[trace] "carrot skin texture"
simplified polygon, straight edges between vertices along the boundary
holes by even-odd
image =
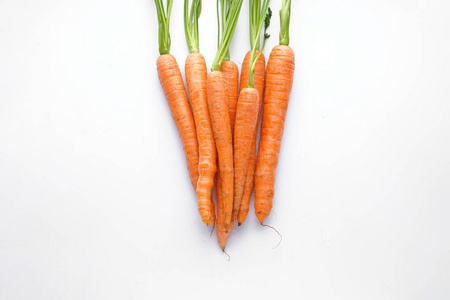
[[[203,222],[208,225],[214,226],[215,222],[215,213],[211,210],[214,205],[211,195],[211,191],[214,184],[214,177],[217,169],[216,162],[217,157],[209,113],[207,97],[207,69],[204,57],[199,53],[192,53],[187,56],[185,66],[185,70],[187,86],[192,106],[196,129],[199,148],[199,162],[198,166],[199,178],[196,187],[196,191],[198,202],[198,209]]]
[[[196,187],[199,175],[198,173],[199,151],[195,124],[191,109],[184,84],[181,73],[175,58],[170,54],[165,54],[158,57],[157,62],[157,69],[160,82],[181,140],[185,155],[188,169],[192,185]]]
[[[221,72],[224,74],[226,81],[226,88],[228,109],[230,118],[230,125],[233,138],[235,120],[236,112],[236,108],[238,97],[239,73],[238,67],[234,62],[228,61],[223,61],[220,67]],[[218,202],[217,215],[217,222],[216,229],[218,241],[221,248],[224,252],[229,235],[231,231],[230,230],[233,226],[233,220],[232,218],[229,230],[225,230],[225,219],[223,211],[222,180],[221,181],[220,171],[218,171],[216,178],[216,190]]]
[[[227,100],[229,109],[231,130],[234,132],[234,128],[236,112],[236,107],[238,99],[239,87],[239,71],[238,67],[234,62],[230,61],[223,61],[220,67],[220,71],[224,74],[226,81],[226,86]]]
[[[234,193],[233,216],[233,222],[237,216],[241,202],[245,184],[246,176],[249,164],[249,159],[251,154],[254,135],[257,129],[259,114],[259,96],[258,91],[254,88],[244,88],[241,92],[239,98],[236,111],[236,119],[234,135]]]
[[[269,214],[272,207],[274,193],[275,177],[278,158],[290,94],[292,87],[295,64],[295,59],[293,50],[288,46],[280,45],[273,48],[268,63],[266,73],[265,92],[260,141],[257,159],[257,163],[255,179],[255,212],[258,219],[262,225]]]
[[[245,220],[249,211],[249,206],[254,185],[254,176],[256,165],[257,130],[256,129],[254,134],[248,168],[246,175],[244,191],[241,202],[237,219],[239,227]],[[259,118],[261,111],[263,100],[265,77],[265,58],[262,52],[255,65],[254,80],[254,85],[258,92],[259,98],[258,121],[259,123]],[[249,71],[249,67],[251,56],[251,51],[248,51],[243,61],[240,82],[240,92],[248,86]],[[258,55],[259,51],[255,54]]]
[[[254,185],[254,177],[256,165],[256,145],[257,143],[255,138],[252,143],[252,147],[249,159],[249,162],[245,180],[244,190],[237,218],[238,226],[242,225],[248,215],[250,203]]]
[[[210,225],[214,227],[215,226],[216,218],[215,208],[215,204],[212,198],[212,197],[211,195],[210,205],[210,209],[211,215],[210,222],[209,226]],[[211,224],[212,222],[212,225]]]
[[[233,174],[233,154],[232,137],[226,92],[226,82],[224,74],[219,71],[212,71],[207,78],[207,92],[208,104],[212,125],[213,133],[219,160],[219,170],[222,181],[221,185],[223,202],[223,212],[225,220],[225,230],[228,231],[230,229],[232,213],[233,203],[234,175]]]
[[[224,250],[225,252],[225,247],[231,230],[226,231],[225,226],[225,218],[223,205],[222,188],[222,180],[220,174],[220,170],[216,175],[216,186],[217,204],[218,202],[217,209],[217,214],[216,231],[218,242],[223,252]]]

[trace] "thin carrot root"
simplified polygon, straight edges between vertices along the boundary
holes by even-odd
[[[231,257],[223,248],[223,253],[227,255],[228,257],[228,261],[230,261]]]
[[[283,238],[279,231],[273,227],[269,225],[266,225],[261,223],[262,226],[271,228],[272,229],[280,236],[280,241],[278,243],[273,249],[276,249],[281,243]]]
[[[213,226],[210,233],[210,238],[211,238],[215,229],[215,226]]]

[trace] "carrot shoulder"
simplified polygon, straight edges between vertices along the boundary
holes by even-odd
[[[192,185],[195,187],[198,180],[198,164],[199,160],[198,153],[198,144],[195,124],[179,67],[174,57],[170,54],[159,55],[157,62],[157,68],[159,79],[177,129],[182,142]]]
[[[257,160],[257,164],[255,180],[255,213],[261,225],[270,213],[272,206],[274,192],[275,176],[284,125],[290,94],[292,87],[295,64],[295,59],[293,50],[288,46],[284,45],[280,45],[273,48],[269,58],[266,73],[265,92],[260,141]]]

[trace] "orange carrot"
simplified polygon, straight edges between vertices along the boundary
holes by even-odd
[[[179,67],[174,57],[169,54],[170,50],[170,44],[169,23],[172,4],[173,0],[167,1],[167,13],[164,9],[164,6],[161,0],[155,0],[155,4],[157,9],[159,26],[159,49],[160,55],[157,60],[157,69],[160,82],[171,112],[174,121],[181,139],[185,154],[189,173],[192,185],[195,187],[198,180],[198,144],[194,119],[192,113]]]
[[[208,105],[211,119],[214,138],[219,160],[219,170],[222,181],[223,212],[225,221],[225,230],[228,231],[230,227],[233,202],[233,156],[232,135],[227,100],[225,91],[226,89],[226,84],[225,77],[221,71],[213,71],[208,75],[207,82],[207,91]]]
[[[239,71],[237,65],[231,61],[227,60],[222,62],[220,66],[220,70],[224,75],[226,79],[226,92],[231,131],[232,133],[234,132],[236,109],[237,101],[238,97]],[[225,229],[225,218],[223,204],[222,186],[222,182],[220,172],[217,172],[216,181],[216,190],[218,202],[218,216],[216,229],[217,231],[217,236],[219,244],[223,251],[224,251],[230,232]],[[230,225],[232,229],[233,223],[233,219]]]
[[[207,79],[207,69],[205,59],[199,52],[198,25],[198,20],[200,13],[201,2],[198,0],[194,0],[191,7],[191,11],[189,14],[189,0],[185,0],[184,13],[185,30],[186,38],[190,52],[186,60],[185,67],[186,80],[193,111],[196,128],[199,147],[199,162],[198,166],[199,178],[196,187],[196,191],[198,202],[198,209],[203,222],[208,225],[214,226],[215,222],[215,210],[214,203],[211,196],[211,191],[214,184],[214,176],[217,168],[216,163],[217,155],[213,136],[208,108],[206,85]]]
[[[227,89],[227,83],[225,75],[221,70],[221,66],[224,60],[229,60],[229,46],[236,26],[243,0],[226,1],[222,0],[219,6],[219,0],[217,3],[218,15],[219,18],[219,7],[222,9],[222,38],[219,37],[219,45],[217,53],[213,62],[212,71],[208,76],[207,83],[207,92],[210,115],[212,122],[213,133],[219,160],[219,170],[217,175],[218,209],[217,224],[216,224],[219,243],[223,249],[224,249],[232,223],[232,216],[234,188],[233,157],[232,131],[230,118],[229,101],[227,96],[227,92],[233,89]],[[228,70],[228,64],[224,64],[224,70]],[[237,75],[235,81],[238,82],[239,75]],[[231,75],[236,72],[230,72]],[[237,95],[237,86],[236,88],[236,97]]]
[[[238,225],[241,225],[247,217],[249,209],[249,205],[253,189],[254,177],[254,173],[256,165],[256,154],[257,134],[257,130],[255,130],[252,143],[250,156],[245,181],[244,191],[240,205],[239,212],[237,217]],[[259,122],[259,116],[262,106],[264,89],[265,73],[265,58],[262,51],[255,65],[254,80],[254,85],[258,92],[259,97],[258,120]],[[249,69],[251,55],[252,51],[250,49],[243,60],[240,82],[240,93],[248,85]],[[259,51],[255,54],[258,55]]]
[[[265,65],[263,60],[260,60],[262,53],[260,50],[260,36],[263,24],[267,24],[266,29],[272,12],[268,8],[269,0],[250,0],[251,50],[248,56],[244,61],[241,90],[237,106],[236,119],[236,125],[234,135],[234,155],[235,181],[233,215],[233,220],[237,217],[242,201],[249,166],[254,164],[250,162],[252,151],[252,144],[256,138],[264,84],[264,71]],[[258,79],[258,88],[257,88],[255,77]],[[260,67],[256,75],[256,66]],[[266,37],[265,33],[264,43],[262,48],[264,48]]]
[[[228,110],[230,118],[230,125],[232,133],[234,132],[235,120],[236,115],[237,95],[239,72],[237,65],[233,62],[229,61],[223,61],[220,67],[220,71],[224,73],[225,77],[227,80],[227,90],[226,92],[227,96]],[[218,241],[221,248],[224,251],[231,230],[225,230],[225,218],[223,205],[222,188],[222,182],[220,172],[217,172],[216,181],[216,191],[218,203],[218,208],[217,215],[218,215],[216,228]],[[233,226],[233,218],[231,221],[231,229]]]
[[[162,87],[174,121],[178,130],[181,139],[185,154],[192,185],[196,186],[198,179],[198,144],[194,119],[193,117],[180,70],[174,57],[169,54],[163,54],[157,60],[157,67],[159,79]]]
[[[265,59],[260,47],[260,38],[263,21],[264,23],[264,38],[262,48],[264,48],[266,40],[270,35],[267,32],[272,14],[271,10],[268,7],[269,1],[254,0],[250,0],[249,14],[250,24],[250,39],[251,49],[245,56],[242,66],[240,85],[240,92],[248,86],[254,87],[258,92],[259,99],[258,104],[258,122],[262,105],[264,88],[265,72]],[[242,224],[248,214],[250,200],[253,188],[254,177],[254,173],[256,165],[256,151],[257,129],[257,125],[253,137],[246,175],[244,189],[242,196],[239,203],[239,212],[237,216],[238,225]]]
[[[207,77],[206,63],[202,55],[198,53],[191,53],[188,57],[185,65],[187,85],[192,105],[197,132],[197,136],[199,145],[199,162],[198,167],[199,177],[196,190],[198,201],[198,209],[204,223],[208,225],[214,226],[214,220],[211,214],[211,190],[214,184],[214,177],[216,170],[216,150],[211,125],[208,108],[206,85]]]
[[[286,114],[292,85],[295,66],[295,59],[293,50],[288,46],[289,42],[289,36],[290,0],[283,0],[282,8],[280,12],[280,46],[275,46],[270,55],[266,72],[265,92],[260,141],[257,160],[257,164],[255,180],[255,212],[258,219],[262,225],[269,214],[272,207],[276,170]]]
[[[249,164],[249,160],[252,150],[252,144],[257,128],[259,113],[259,95],[257,89],[253,88],[244,88],[240,94],[237,106],[236,121],[234,135],[234,194],[233,217],[233,222],[237,215],[240,207],[245,184],[246,176]]]

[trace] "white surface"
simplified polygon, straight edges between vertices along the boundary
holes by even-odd
[[[0,8],[0,299],[239,299],[274,299],[294,293],[297,299],[450,299],[450,140],[450,37],[450,2],[445,0],[294,0],[292,9],[291,44],[296,54],[296,73],[279,162],[273,213],[267,221],[283,234],[283,243],[274,250],[278,237],[272,230],[260,227],[252,210],[245,224],[231,236],[227,249],[232,258],[229,262],[198,216],[194,194],[189,181],[181,145],[158,81],[155,65],[158,56],[156,11],[151,0],[96,0],[61,1],[2,0]],[[215,1],[205,1],[200,24],[201,48],[210,66],[216,47]],[[182,69],[188,52],[182,25],[182,0],[175,0],[171,25],[172,50]],[[248,4],[246,0],[230,54],[239,65],[248,49]],[[280,0],[271,1],[274,14],[265,56],[278,41]]]

